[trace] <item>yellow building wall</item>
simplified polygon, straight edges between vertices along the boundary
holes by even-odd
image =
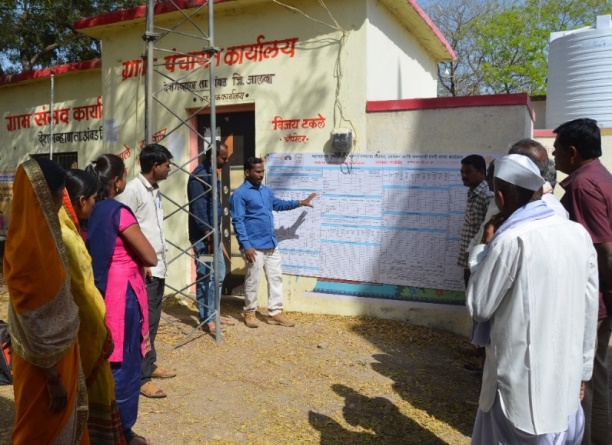
[[[299,152],[308,153],[329,151],[331,130],[335,127],[352,127],[355,134],[355,150],[367,150],[365,143],[366,59],[355,55],[363,54],[366,47],[365,19],[366,2],[354,2],[349,9],[344,1],[330,1],[325,3],[337,24],[317,2],[301,1],[290,4],[311,18],[271,2],[238,8],[220,4],[215,11],[215,45],[221,49],[219,65],[215,67],[216,77],[226,83],[216,89],[217,107],[250,106],[255,110],[255,154],[264,157],[269,153]],[[125,76],[130,61],[138,61],[143,51],[142,35],[146,24],[142,21],[133,26],[114,28],[103,35],[103,59],[102,80],[105,99],[105,119],[115,121],[119,132],[118,143],[105,143],[104,151],[120,153],[130,147],[130,157],[125,160],[131,175],[138,171],[137,160],[138,148],[143,140],[144,100],[144,76]],[[286,47],[286,39],[297,39],[293,55],[280,51],[272,58],[254,61],[243,58],[242,63],[230,63],[230,47],[280,40],[278,48]],[[204,104],[191,91],[173,90],[160,93],[160,100],[181,118],[186,119],[196,108]],[[171,78],[181,77],[180,83],[194,82],[199,95],[208,96],[210,92],[202,88],[201,80],[207,80],[208,71],[204,67],[190,72],[182,70],[178,64],[172,73],[165,64],[165,54],[157,52],[157,69]],[[170,176],[160,187],[168,197],[163,205],[166,216],[178,209],[173,202],[185,204],[187,176],[180,173]],[[161,141],[173,152],[175,164],[187,164],[192,156],[189,129],[183,126]],[[297,284],[285,286],[286,304],[289,310],[308,310],[314,301],[302,298],[302,289],[314,288],[315,279],[298,279]],[[167,282],[171,289],[182,289],[192,276],[192,259],[186,256],[171,262]],[[187,214],[178,212],[165,221],[166,237],[178,246],[187,246]],[[156,47],[175,49],[184,53],[201,51],[206,43],[182,36],[170,35],[156,42]],[[154,107],[153,130],[169,133],[180,124],[180,120],[157,103]],[[324,118],[324,126],[305,130],[301,125],[302,119]],[[299,129],[282,130],[277,120],[300,120]],[[156,74],[153,88],[160,92],[172,80]],[[287,143],[285,137],[296,133],[307,136],[307,143]],[[160,16],[156,18],[156,26],[169,27],[176,23],[176,19]],[[269,82],[248,85],[249,76],[264,75]],[[171,246],[167,258],[179,258],[179,249]],[[192,25],[186,24],[176,29],[181,32],[196,32]],[[205,29],[207,17],[203,13],[196,22]],[[262,285],[262,307],[265,307],[265,281]],[[242,77],[243,85],[234,82],[236,76]],[[286,276],[287,283],[296,282],[294,277]],[[339,61],[342,77],[337,77]]]
[[[435,96],[435,62],[406,28],[394,22],[393,17],[379,1],[353,1],[348,9],[344,0],[326,0],[329,13],[319,3],[304,0],[288,2],[296,9],[290,10],[272,2],[262,2],[238,8],[227,2],[215,7],[215,44],[221,51],[215,76],[222,82],[215,91],[218,107],[251,107],[255,114],[255,153],[259,156],[275,153],[328,153],[331,148],[330,135],[332,128],[347,127],[353,130],[354,154],[376,151],[397,152],[450,152],[457,150],[488,152],[499,138],[479,138],[475,148],[474,136],[481,128],[468,128],[463,124],[466,114],[425,110],[418,113],[387,113],[366,115],[365,108],[368,100]],[[96,73],[82,73],[57,78],[56,99],[62,107],[77,106],[102,94],[104,106],[104,123],[110,136],[98,144],[74,145],[80,159],[88,162],[103,153],[116,153],[124,158],[131,178],[139,171],[137,157],[144,138],[145,85],[142,66],[144,19],[131,22],[114,24],[96,31],[103,44],[102,69]],[[285,308],[289,310],[350,315],[365,315],[407,320],[463,333],[469,332],[469,322],[462,307],[445,307],[424,303],[314,294],[316,278],[284,275]],[[157,51],[153,89],[164,106],[156,102],[153,107],[153,132],[167,136],[162,141],[174,154],[174,163],[189,171],[194,148],[189,128],[178,125],[205,104],[198,97],[211,95],[202,83],[209,78],[207,69],[184,70],[179,64],[173,66],[163,58],[171,54]],[[179,253],[187,245],[187,214],[177,209],[186,202],[187,175],[178,172],[161,184],[166,215],[174,214],[166,221],[164,229],[171,244],[167,257],[170,262],[166,294],[182,288],[192,279],[192,259]],[[492,134],[501,126],[516,134],[527,134],[525,113],[493,108],[482,115],[470,116],[470,120],[484,119],[482,126]],[[229,54],[232,47],[277,41],[279,48],[293,40],[297,38],[294,51],[279,52],[257,61],[248,60],[244,54],[241,62]],[[184,36],[169,35],[156,42],[155,47],[173,49],[185,54],[202,51],[207,42]],[[36,97],[35,104],[43,104],[47,80],[22,86],[21,96]],[[324,127],[285,129],[278,121],[324,118]],[[169,28],[177,24],[179,16],[156,16],[156,26]],[[178,88],[163,89],[176,78],[187,88],[195,88],[197,94]],[[194,25],[185,22],[176,31],[197,35]],[[266,283],[264,278],[260,290],[260,307],[266,308]],[[306,135],[307,141],[298,143],[287,142],[287,137],[295,134]],[[196,24],[206,30],[207,17],[204,12],[196,18]],[[24,160],[26,155],[22,151],[10,161],[13,166]],[[254,84],[248,84],[249,76],[257,76]],[[35,132],[29,136],[35,146]],[[384,69],[387,60],[394,66]],[[235,81],[239,76],[243,79],[242,85]],[[66,126],[65,131],[81,128]]]
[[[365,60],[367,72],[367,101],[437,97],[437,62],[423,47],[409,30],[401,24],[393,14],[378,0],[367,0],[367,51]]]
[[[0,85],[0,114],[2,121],[0,128],[0,193],[0,210],[10,220],[10,202],[12,198],[12,182],[17,166],[32,155],[50,152],[50,121],[51,83],[50,76],[15,84]],[[53,149],[55,153],[77,152],[78,160],[80,168],[92,160],[92,156],[101,151],[103,146],[103,103],[99,69],[91,69],[84,71],[76,71],[54,77],[54,110],[55,120]]]
[[[0,128],[0,143],[3,148],[0,152],[0,164],[3,170],[16,169],[17,165],[27,159],[30,155],[50,152],[50,138],[43,136],[51,131],[48,114],[50,108],[51,88],[50,76],[13,85],[9,84],[0,86],[0,112],[3,124]],[[79,159],[87,157],[88,153],[95,153],[103,148],[99,130],[103,125],[103,102],[99,68],[83,71],[76,71],[54,77],[54,113],[56,117],[54,128],[56,135],[54,149],[55,153],[68,152],[79,152]],[[72,134],[70,142],[62,133],[81,132],[89,130],[98,130],[97,139],[76,141],[77,136]],[[9,128],[14,116],[27,116],[14,130]]]

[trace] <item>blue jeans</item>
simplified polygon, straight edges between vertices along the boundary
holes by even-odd
[[[202,241],[198,241],[193,247],[196,260],[195,259],[196,277],[197,281],[196,286],[196,298],[198,305],[200,322],[207,320],[215,310],[214,281],[214,272],[217,272],[219,283],[219,292],[221,295],[222,283],[226,275],[225,264],[220,243],[218,250],[218,263],[216,271],[211,271],[212,263],[210,262],[202,263],[196,259],[202,255],[207,255],[208,253],[206,244]],[[206,322],[214,321],[213,319]]]

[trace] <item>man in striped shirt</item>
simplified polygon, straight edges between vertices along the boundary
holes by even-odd
[[[464,185],[468,187],[467,200],[467,204],[465,212],[463,228],[461,234],[460,251],[458,259],[458,265],[464,268],[464,279],[466,287],[469,279],[470,273],[468,266],[468,254],[467,250],[471,240],[478,233],[479,229],[485,218],[488,206],[493,196],[485,179],[486,171],[486,164],[485,160],[482,156],[473,154],[466,157],[461,160],[461,176]]]

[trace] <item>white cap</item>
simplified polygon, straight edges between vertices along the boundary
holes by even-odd
[[[537,191],[544,185],[545,181],[541,176],[538,168],[533,161],[526,156],[518,154],[511,154],[505,156],[496,162],[494,175],[495,177],[528,190]]]

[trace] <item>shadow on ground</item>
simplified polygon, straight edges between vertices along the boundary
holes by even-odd
[[[308,424],[319,433],[321,445],[348,444],[430,444],[434,445],[466,443],[471,435],[480,386],[479,376],[465,370],[466,354],[472,348],[467,340],[458,336],[396,321],[365,318],[347,318],[345,327],[360,338],[357,342],[346,337],[352,344],[345,344],[345,334],[338,331],[330,337],[317,339],[319,332],[305,333],[324,320],[324,316],[310,315],[314,319],[307,328],[300,320],[306,318],[303,314],[294,314],[298,321],[298,330],[276,331],[289,338],[296,336],[304,339],[293,344],[297,351],[307,342],[324,342],[313,360],[319,360],[335,351],[339,353],[333,361],[340,368],[321,371],[328,379],[310,374],[310,384],[327,386],[327,409],[318,409],[311,405],[306,412]],[[195,328],[198,322],[195,308],[173,303],[164,305],[164,313],[185,330]],[[222,313],[241,325],[243,299],[235,297],[223,297]],[[260,329],[248,330],[245,334],[255,334],[258,339],[264,333],[265,315],[257,314],[261,325]],[[360,383],[350,383],[349,375],[356,377]],[[180,342],[180,335],[177,330],[173,337]],[[307,398],[302,401],[307,406],[312,402]],[[191,340],[202,338],[198,332]]]
[[[378,347],[383,352],[372,355],[372,369],[393,381],[392,388],[400,397],[411,405],[453,428],[465,436],[471,436],[473,424],[475,418],[481,382],[479,375],[463,368],[472,347],[466,339],[423,327],[407,325],[402,330],[394,330],[397,326],[397,322],[388,322],[376,319],[376,323],[365,322],[354,327],[354,331]]]
[[[337,394],[344,398],[345,402],[342,412],[346,422],[353,427],[359,427],[368,431],[360,432],[347,430],[339,423],[331,417],[311,411],[309,413],[309,421],[312,426],[321,433],[320,445],[360,444],[379,444],[383,445],[410,444],[445,445],[446,443],[411,419],[400,412],[397,406],[385,397],[367,397],[344,385],[334,384],[331,389]]]

